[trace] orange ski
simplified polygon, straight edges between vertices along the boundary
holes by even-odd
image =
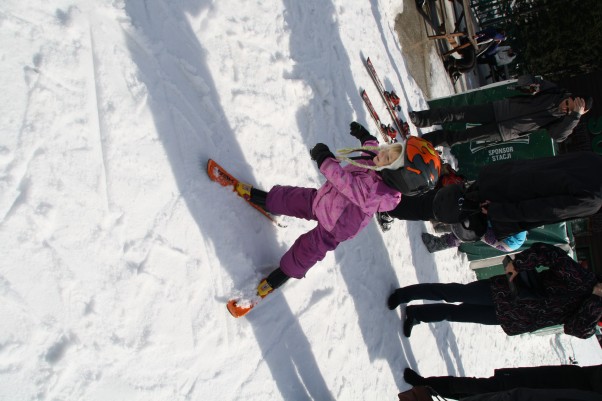
[[[264,298],[273,292],[273,289],[266,279],[263,279],[259,284],[257,288],[257,296],[252,300],[248,300],[242,303],[247,305],[240,305],[240,301],[235,299],[231,299],[227,304],[227,308],[233,317],[238,318],[244,316],[249,312]]]
[[[251,186],[241,182],[229,173],[215,161],[209,158],[207,165],[207,173],[210,179],[225,187],[231,187],[233,192],[243,199],[251,206],[279,227],[287,227],[277,221],[275,217],[259,206],[251,202],[249,193]],[[242,193],[236,188],[246,190],[245,194]]]
[[[230,313],[233,317],[238,318],[244,316],[253,309],[253,307],[258,303],[256,302],[249,304],[251,305],[245,306],[239,306],[237,302],[237,300],[230,300],[227,304],[227,308]]]

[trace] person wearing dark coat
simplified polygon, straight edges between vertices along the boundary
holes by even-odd
[[[484,393],[497,392],[522,387],[536,389],[574,389],[594,392],[602,396],[602,365],[586,366],[582,367],[575,365],[557,365],[553,366],[522,367],[495,369],[493,377],[483,378],[446,376],[432,377],[423,377],[409,367],[404,370],[404,380],[414,386],[428,386],[432,388],[443,397],[456,399]]]
[[[557,156],[527,160],[515,160],[484,166],[480,171],[476,182],[471,186],[472,196],[482,204],[497,238],[504,238],[513,234],[543,225],[589,216],[598,212],[602,206],[602,156],[593,152],[585,151],[562,154]]]
[[[526,160],[511,160],[506,162],[487,165],[482,167],[476,180],[466,191],[462,190],[463,184],[450,183],[441,190],[437,189],[416,197],[405,197],[396,208],[388,213],[392,217],[405,220],[436,220],[450,224],[459,223],[464,213],[459,207],[464,208],[468,203],[476,205],[475,211],[470,211],[471,216],[475,213],[489,224],[498,240],[544,225],[592,215],[598,212],[602,206],[602,156],[590,151],[565,153],[557,156]]]
[[[553,245],[535,242],[530,248],[515,255],[515,259],[506,265],[506,275],[500,275],[466,284],[450,283],[445,284],[433,283],[425,283],[407,286],[395,290],[388,299],[388,307],[392,310],[401,304],[420,299],[447,302],[406,306],[403,328],[404,335],[409,337],[414,326],[422,322],[436,322],[441,321],[468,322],[499,326],[510,336],[529,332],[556,325],[563,325],[565,334],[581,338],[588,338],[595,334],[596,326],[602,318],[602,283],[591,270],[586,269],[574,260],[563,250]],[[540,266],[548,267],[548,269],[535,274],[544,291],[533,298],[518,298],[511,288],[510,283],[517,279],[518,273],[533,271]]]
[[[515,96],[490,103],[462,106],[452,106],[420,111],[409,112],[410,119],[416,127],[426,127],[447,122],[460,122],[482,124],[471,128],[459,131],[453,131],[442,129],[423,134],[422,137],[430,142],[435,146],[441,145],[448,146],[473,140],[498,141],[507,141],[517,138],[530,132],[545,128],[553,139],[557,142],[562,142],[570,135],[582,116],[591,108],[591,102],[587,107],[585,99],[578,97],[572,97],[570,93],[551,82],[539,79],[531,75],[525,75],[518,78],[517,87],[528,94]]]
[[[493,393],[481,394],[460,399],[460,401],[600,401],[600,395],[594,392],[572,389],[542,389],[520,388]]]

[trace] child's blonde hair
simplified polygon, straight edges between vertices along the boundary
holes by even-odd
[[[378,146],[364,146],[357,148],[345,148],[337,151],[337,159],[344,161],[356,166],[377,171],[388,169],[395,170],[403,167],[404,162],[403,151],[403,145],[399,143],[395,143],[391,144],[387,144]],[[388,151],[397,153],[397,157],[394,162],[386,166],[379,166],[363,164],[356,161],[347,156],[352,153],[365,151],[372,152],[379,152],[386,149],[390,149]]]

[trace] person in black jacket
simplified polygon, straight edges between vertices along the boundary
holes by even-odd
[[[442,188],[431,203],[435,216],[444,216],[446,220],[438,220],[454,224],[462,213],[470,213],[473,218],[486,218],[497,239],[501,240],[517,233],[548,224],[589,216],[599,212],[602,206],[602,156],[592,152],[585,151],[563,154],[558,156],[526,160],[511,160],[506,162],[487,165],[481,168],[477,180],[469,186],[453,185]]]
[[[520,387],[536,389],[574,389],[594,392],[602,396],[602,365],[597,365],[581,367],[576,365],[559,365],[551,366],[522,367],[495,369],[493,377],[484,378],[446,376],[432,377],[423,377],[409,367],[404,370],[404,380],[414,386],[430,386],[442,396],[456,399],[478,394],[502,391]]]
[[[501,239],[513,234],[543,225],[589,216],[598,212],[602,206],[602,156],[588,151],[563,154],[557,156],[528,160],[517,160],[484,166],[480,171],[477,179],[468,191],[468,195],[480,203],[497,237]]]
[[[480,394],[461,399],[460,401],[600,401],[600,395],[594,392],[574,389],[542,389],[520,388],[493,393]]]
[[[511,160],[506,162],[487,165],[480,169],[477,180],[464,190],[464,184],[450,184],[441,189],[428,192],[418,197],[404,197],[396,209],[388,212],[391,217],[407,220],[435,220],[451,224],[460,223],[463,215],[469,213],[473,219],[479,218],[488,222],[498,240],[502,240],[512,235],[544,225],[590,216],[600,211],[602,204],[602,156],[590,151],[565,153],[557,156],[527,160]],[[470,211],[462,210],[470,204]]]
[[[530,132],[544,128],[556,142],[562,142],[570,135],[582,116],[591,108],[592,102],[588,98],[588,106],[584,99],[579,97],[572,97],[570,93],[551,82],[539,79],[531,75],[525,75],[518,78],[517,87],[527,94],[478,105],[454,106],[410,112],[409,116],[412,123],[418,127],[426,127],[447,122],[456,122],[476,123],[482,125],[459,131],[453,131],[442,129],[423,134],[422,137],[430,142],[435,146],[441,145],[448,146],[473,140],[500,141],[508,141]]]

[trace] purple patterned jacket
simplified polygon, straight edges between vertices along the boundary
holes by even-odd
[[[546,290],[546,297],[542,299],[514,301],[512,300],[506,276],[502,275],[491,277],[492,296],[496,310],[496,314],[501,326],[508,335],[515,335],[533,331],[546,327],[563,324],[565,333],[580,338],[589,338],[595,333],[595,327],[602,317],[602,297],[592,294],[593,288],[598,281],[594,273],[590,270],[584,268],[570,257],[564,250],[552,245],[541,243],[535,243],[529,249],[517,254],[514,263],[517,272],[534,269],[539,266],[545,266],[550,269],[539,273],[542,282]]]

